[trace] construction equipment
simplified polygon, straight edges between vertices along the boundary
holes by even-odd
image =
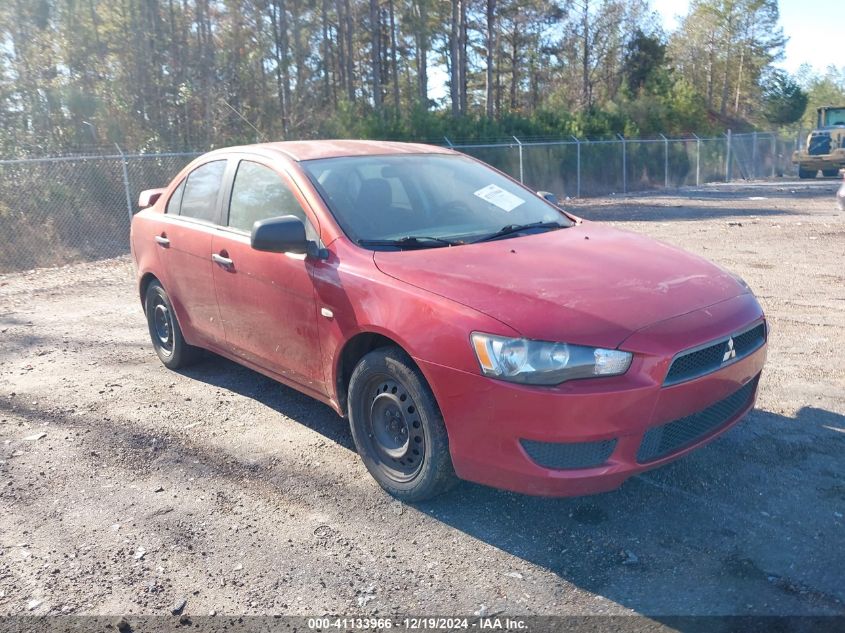
[[[817,109],[817,127],[808,135],[806,147],[793,153],[792,162],[798,165],[799,177],[803,179],[815,178],[820,170],[825,177],[836,177],[840,168],[845,167],[845,107],[824,106]]]

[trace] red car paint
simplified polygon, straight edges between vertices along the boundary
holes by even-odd
[[[730,427],[752,408],[756,393],[724,424],[663,458],[642,464],[635,458],[645,430],[703,410],[760,376],[767,345],[717,371],[670,387],[662,383],[677,353],[729,336],[765,319],[750,290],[727,272],[698,257],[647,238],[586,221],[568,229],[458,247],[379,253],[359,247],[345,235],[299,165],[299,160],[368,154],[451,153],[447,149],[411,144],[352,141],[311,141],[267,144],[215,151],[194,161],[179,174],[151,207],[140,211],[132,221],[131,242],[141,293],[150,279],[157,278],[168,292],[186,341],[228,357],[330,405],[342,416],[346,411],[345,390],[351,367],[343,367],[343,353],[375,333],[393,341],[413,358],[431,387],[445,419],[453,465],[460,478],[530,494],[577,495],[613,489],[632,475],[684,455]],[[290,185],[326,247],[326,259],[254,251],[245,235],[165,213],[167,202],[181,180],[197,166],[219,159],[248,159],[271,167]],[[633,363],[625,375],[572,381],[553,387],[522,386],[483,376],[469,340],[472,331],[619,349],[634,353]],[[549,442],[583,442],[618,439],[611,456],[601,467],[564,470],[540,467],[525,453],[519,439]],[[232,259],[229,270],[212,262],[213,253]]]

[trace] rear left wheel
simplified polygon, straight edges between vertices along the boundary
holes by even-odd
[[[799,167],[798,174],[800,179],[812,179],[816,178],[817,174],[817,170],[806,169],[802,167]]]
[[[353,436],[358,452],[369,472],[384,489],[400,500],[411,502],[421,501],[442,494],[457,482],[449,453],[448,438],[442,416],[429,386],[410,358],[397,347],[383,347],[375,350],[363,357],[354,370],[349,384],[349,417]]]
[[[155,351],[163,364],[170,369],[178,369],[194,363],[202,356],[202,350],[186,343],[174,313],[169,297],[164,289],[158,281],[153,281],[148,286],[145,297],[145,308],[151,340]]]

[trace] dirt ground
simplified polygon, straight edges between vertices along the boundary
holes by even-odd
[[[713,186],[673,193],[572,202],[570,208],[589,219],[606,221],[698,252],[743,276],[756,292],[772,325],[770,353],[756,410],[718,441],[667,467],[635,478],[613,493],[574,499],[538,499],[465,484],[448,496],[415,507],[397,503],[376,486],[355,454],[348,425],[328,408],[233,363],[215,357],[179,374],[164,369],[152,351],[127,258],[0,277],[0,614],[165,614],[184,600],[189,614],[625,614],[845,614],[845,214],[834,210],[834,182],[784,182]]]

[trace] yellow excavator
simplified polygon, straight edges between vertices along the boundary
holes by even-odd
[[[799,177],[803,179],[815,178],[820,170],[825,177],[836,177],[840,169],[845,167],[845,107],[824,106],[817,109],[817,127],[808,135],[806,147],[793,153],[792,162],[798,165]]]

